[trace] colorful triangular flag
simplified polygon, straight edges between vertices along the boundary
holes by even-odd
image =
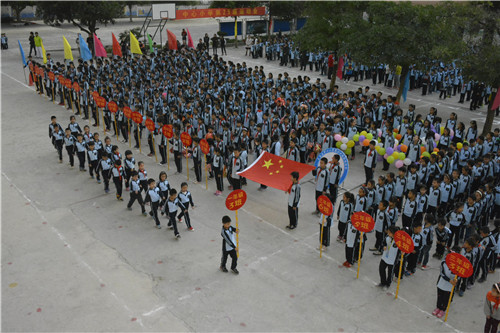
[[[189,29],[185,29],[187,30],[188,43],[187,46],[191,48],[194,48],[194,43],[191,35]]]
[[[22,59],[23,65],[26,66],[27,66],[27,64],[24,51],[19,40],[18,39],[18,43]]]
[[[73,58],[72,50],[70,45],[66,38],[63,35],[64,51],[64,55],[65,59],[71,60],[71,61],[75,60]]]
[[[79,35],[79,42],[81,57],[83,61],[87,61],[91,59],[92,59],[92,53],[89,48],[87,44],[81,35]]]
[[[113,33],[112,32],[113,48],[113,55],[122,57],[122,52],[121,47],[118,41]]]
[[[43,63],[46,64],[47,62],[46,51],[43,44],[43,41],[41,41],[41,47],[42,51]]]
[[[150,35],[151,34],[147,34],[148,38],[148,41],[150,53],[153,53],[154,51],[153,45],[153,41]]]
[[[98,57],[107,57],[107,53],[103,45],[99,39],[97,37],[95,33],[94,32],[93,38],[94,36],[94,42],[95,56]]]
[[[141,54],[142,56],[142,51],[141,51],[139,43],[137,39],[133,34],[134,33],[130,32],[130,49],[131,53],[136,54]]]
[[[167,29],[168,43],[169,49],[172,50],[177,50],[177,41],[176,37],[174,33]]]

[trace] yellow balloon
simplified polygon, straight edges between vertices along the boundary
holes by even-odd
[[[353,140],[349,140],[347,144],[347,147],[350,148],[354,147],[355,146],[355,142]]]

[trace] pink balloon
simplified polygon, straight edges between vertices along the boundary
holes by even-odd
[[[384,155],[384,159],[387,159],[389,155],[387,153],[385,154]]]
[[[435,133],[435,139],[437,142],[440,138],[441,137],[440,134]]]
[[[395,163],[396,168],[398,168],[398,169],[404,166],[404,162],[401,160],[397,160]]]
[[[336,134],[334,137],[335,140],[337,141],[341,141],[342,137],[340,134]]]

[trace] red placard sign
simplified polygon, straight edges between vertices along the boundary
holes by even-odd
[[[226,205],[227,209],[234,211],[240,209],[245,204],[247,197],[246,192],[243,190],[239,189],[233,191],[227,196],[226,201]]]
[[[143,116],[138,112],[132,112],[132,120],[137,124],[141,124],[143,120]]]
[[[210,146],[207,140],[205,139],[201,139],[199,143],[201,150],[205,155],[209,154],[210,150]]]
[[[118,107],[116,103],[117,102],[111,101],[108,104],[108,108],[110,112],[115,113],[118,111]]]
[[[96,102],[97,104],[97,100],[99,96],[99,93],[97,91],[93,91],[92,94],[93,98]]]
[[[39,67],[36,65],[34,68],[35,74],[39,75]]]
[[[162,132],[165,137],[169,139],[173,137],[173,126],[171,125],[164,125],[162,128]]]
[[[452,273],[457,275],[462,278],[466,278],[470,277],[473,273],[473,267],[469,260],[461,254],[455,253],[449,253],[446,257],[445,261],[448,267]]]
[[[132,116],[132,109],[131,111],[130,107],[126,106],[123,109],[123,113],[125,117],[130,119]]]
[[[78,83],[79,82],[74,82],[73,85],[73,89],[77,92],[81,91],[80,90],[80,87]]]
[[[412,253],[414,250],[414,244],[413,240],[409,234],[402,230],[398,230],[394,235],[394,240],[399,249],[403,252],[407,254]]]
[[[147,129],[151,132],[154,132],[155,128],[155,124],[153,120],[149,118],[147,118],[145,122],[145,125]]]
[[[188,132],[182,132],[180,137],[182,142],[184,146],[188,147],[191,146],[192,142],[192,139]]]
[[[104,97],[100,96],[96,99],[96,103],[98,107],[103,108],[106,106],[106,99]]]
[[[65,84],[68,89],[71,89],[72,88],[72,84],[71,79],[69,79],[69,78],[65,80]]]
[[[30,71],[33,71],[34,69],[33,63],[30,62],[29,67]]]
[[[351,217],[351,222],[352,224],[358,231],[363,232],[369,232],[374,229],[375,224],[374,220],[371,215],[370,215],[365,212],[355,212]]]
[[[54,81],[55,79],[55,75],[52,71],[48,73],[48,76],[50,81]]]
[[[323,195],[321,195],[317,200],[318,208],[321,213],[326,216],[330,216],[333,212],[333,206],[330,200],[327,196]]]

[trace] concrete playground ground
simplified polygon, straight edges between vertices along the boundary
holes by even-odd
[[[151,218],[142,216],[137,205],[131,213],[126,208],[126,203],[115,200],[113,184],[109,195],[85,173],[69,168],[67,153],[61,165],[46,133],[51,114],[65,127],[72,112],[36,94],[33,88],[25,84],[17,41],[21,40],[25,53],[29,52],[28,31],[39,31],[46,48],[57,61],[62,60],[62,34],[73,44],[79,29],[70,25],[54,28],[39,22],[34,26],[22,27],[2,26],[2,32],[7,33],[10,48],[1,52],[2,188],[2,283],[2,331],[22,332],[29,331],[264,331],[480,332],[484,326],[483,304],[485,294],[499,278],[498,272],[490,275],[487,282],[476,285],[462,297],[455,297],[446,323],[430,314],[436,306],[436,283],[439,273],[439,260],[431,259],[429,269],[402,280],[398,300],[394,299],[396,283],[385,293],[375,286],[379,281],[378,267],[380,259],[365,251],[358,280],[355,267],[347,269],[341,265],[345,258],[343,245],[334,241],[321,260],[317,251],[319,232],[318,219],[310,213],[314,210],[314,187],[312,174],[303,179],[298,230],[287,231],[287,195],[277,190],[257,191],[258,185],[250,181],[244,189],[248,195],[247,203],[239,213],[240,239],[239,276],[218,271],[221,252],[221,217],[227,214],[234,220],[234,214],[224,207],[225,196],[214,197],[215,183],[211,180],[207,191],[204,183],[189,185],[196,207],[191,214],[195,232],[186,232],[184,224],[180,224],[181,240],[174,240],[172,231],[165,228],[157,231]],[[459,96],[440,102],[436,95],[422,96],[415,90],[409,93],[408,103],[416,104],[418,113],[427,113],[430,106],[435,106],[444,120],[453,111],[467,126],[471,119],[477,119],[480,129],[484,123],[486,107],[474,113],[457,103]],[[251,65],[263,65],[266,72],[280,73],[286,70],[292,76],[307,75],[315,80],[319,73],[281,67],[275,62],[245,57],[245,48],[228,48],[226,59]],[[176,176],[172,159],[168,170],[143,153],[132,148],[136,161],[144,160],[150,176],[155,178],[164,169],[173,187],[179,189],[181,182],[186,181],[185,160],[183,174]],[[218,30],[216,20],[168,22],[167,27],[179,36],[181,29],[187,26],[196,41],[206,32],[211,35]],[[360,155],[352,163],[343,188],[356,190],[364,178]],[[104,44],[111,44],[111,34],[143,24],[120,19],[115,26],[102,27],[99,32]],[[364,82],[339,83],[341,92],[371,84]],[[384,92],[384,96],[396,92],[376,85],[373,90]],[[129,147],[111,137],[122,153]],[[369,233],[367,247],[374,245],[374,235]],[[104,139],[102,129],[90,128]],[[335,224],[331,232],[335,239],[337,233]],[[81,126],[88,124],[76,116]],[[383,172],[378,164],[376,176]]]

